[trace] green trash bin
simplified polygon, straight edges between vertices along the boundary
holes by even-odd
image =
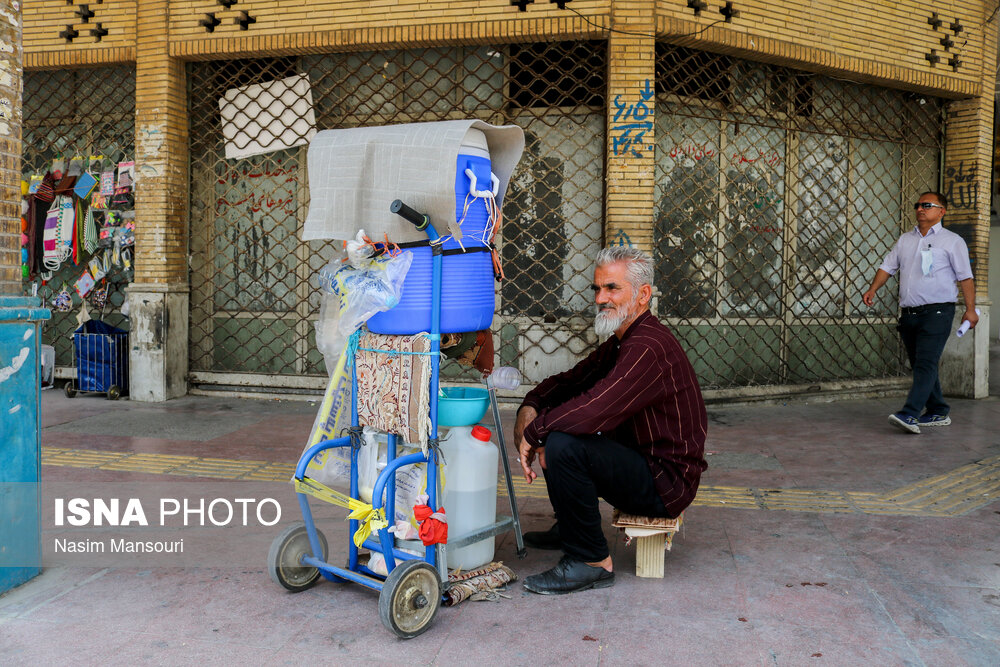
[[[0,441],[0,594],[36,577],[41,571],[40,467],[41,328],[44,321],[50,318],[50,311],[42,307],[40,298],[0,296],[0,421],[3,425]]]

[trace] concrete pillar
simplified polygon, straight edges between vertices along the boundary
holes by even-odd
[[[607,175],[605,245],[632,245],[651,252],[653,243],[655,122],[655,28],[656,0],[616,0],[611,5],[612,31],[609,36],[608,58]]]
[[[994,91],[996,87],[997,39],[997,21],[986,22],[988,11],[983,4],[983,39],[985,45],[982,59],[965,65],[979,69],[980,96],[949,103],[947,111],[943,191],[950,201],[944,223],[946,227],[963,236],[969,246],[977,292],[977,306],[982,310],[980,323],[975,329],[960,340],[952,338],[945,348],[940,369],[941,387],[946,394],[977,398],[988,396],[989,338],[990,305],[988,299],[988,270],[993,144]],[[956,327],[960,320],[964,305],[960,303],[956,317]]]
[[[21,295],[21,237],[20,214],[21,199],[20,182],[22,112],[21,93],[23,82],[23,61],[21,17],[20,4],[11,0],[0,0],[4,15],[16,17],[16,25],[8,20],[0,21],[0,295]]]
[[[130,394],[133,401],[160,401],[184,395],[187,389],[189,283],[187,275],[188,125],[184,63],[168,56],[169,29],[167,0],[138,0],[137,7],[136,73],[136,230],[135,282],[128,289],[131,325]]]

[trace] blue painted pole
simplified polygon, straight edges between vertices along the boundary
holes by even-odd
[[[430,343],[431,359],[430,402],[431,440],[436,442],[438,438],[438,397],[439,393],[441,296],[443,275],[443,258],[441,244],[433,247],[432,264],[432,296],[431,339]],[[438,493],[439,488],[438,471],[438,453],[436,449],[432,449],[428,452],[427,479],[428,503],[433,511],[442,505]],[[437,557],[438,549],[434,544],[425,548],[425,560],[434,567],[438,567]]]
[[[3,434],[0,443],[0,594],[36,577],[41,571],[40,480],[40,408],[41,382],[40,363],[42,322],[50,318],[50,311],[42,307],[39,298],[0,296],[0,421],[3,425]]]

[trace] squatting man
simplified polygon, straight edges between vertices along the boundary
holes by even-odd
[[[608,545],[603,533],[599,497],[623,512],[646,516],[675,518],[693,501],[705,468],[704,451],[708,418],[694,370],[677,340],[648,310],[652,294],[652,260],[643,252],[631,247],[613,246],[599,251],[592,286],[598,311],[594,327],[599,337],[611,336],[571,370],[549,377],[527,394],[517,413],[514,436],[521,466],[528,484],[537,478],[532,464],[538,459],[557,522],[547,531],[525,533],[525,543],[535,548],[561,550],[565,554],[554,568],[525,578],[524,588],[539,594],[561,594],[614,585],[614,573]]]

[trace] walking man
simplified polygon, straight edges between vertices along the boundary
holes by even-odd
[[[876,291],[888,281],[889,277],[899,271],[900,281],[899,295],[901,312],[898,328],[913,371],[912,385],[903,408],[889,417],[889,424],[909,433],[920,434],[920,426],[945,426],[950,425],[949,406],[944,400],[938,376],[939,361],[951,330],[959,286],[962,292],[965,306],[964,318],[974,327],[979,319],[975,311],[975,290],[967,245],[961,237],[943,227],[942,220],[946,212],[947,200],[941,193],[925,191],[914,206],[917,224],[914,229],[902,235],[880,266],[869,289],[861,297],[867,306],[873,306]]]

